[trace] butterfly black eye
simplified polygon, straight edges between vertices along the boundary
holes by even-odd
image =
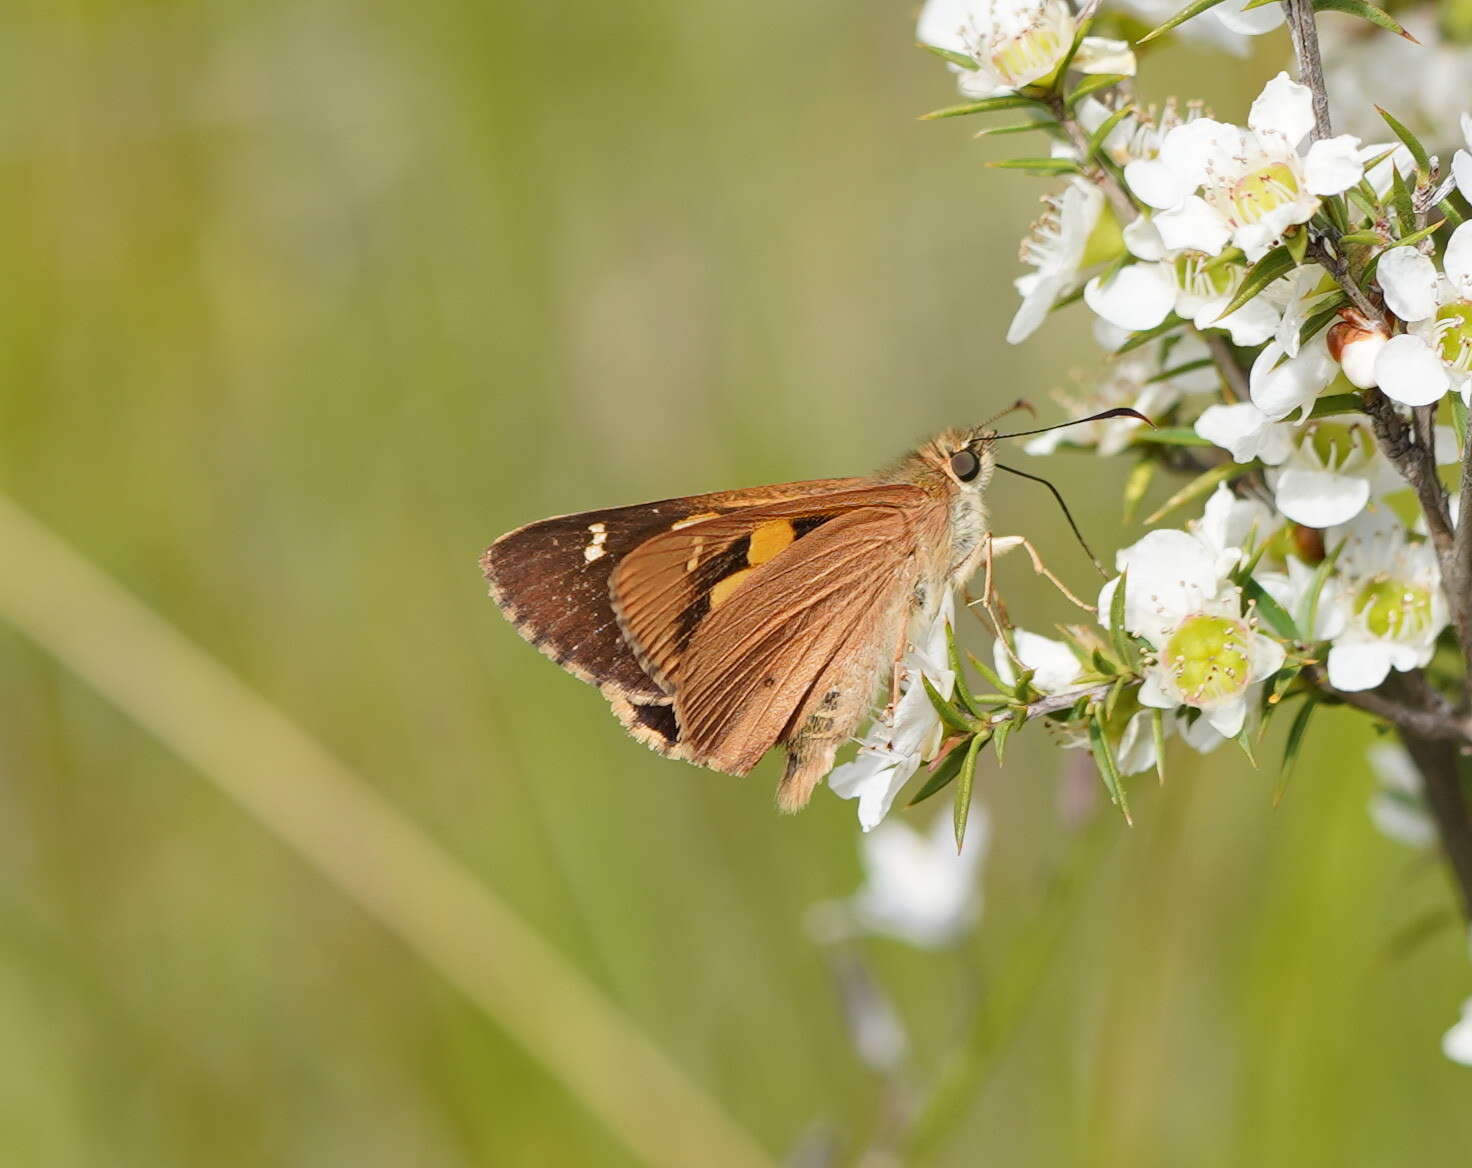
[[[960,482],[970,482],[977,476],[981,468],[981,462],[975,452],[968,448],[953,454],[950,459],[950,466],[953,474]]]

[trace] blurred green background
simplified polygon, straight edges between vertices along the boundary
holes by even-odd
[[[940,426],[975,421],[1022,393],[1039,401],[1097,359],[1077,311],[1018,350],[1002,345],[1018,245],[1044,184],[982,166],[997,153],[964,123],[918,124],[913,115],[954,99],[940,63],[911,48],[914,8],[893,1],[599,4],[96,2],[10,5],[0,27],[0,360],[0,486],[313,732],[525,916],[774,1154],[832,1146],[843,1164],[866,1146],[884,1088],[854,1057],[825,957],[803,925],[811,904],[851,893],[859,879],[855,809],[823,792],[794,820],[772,813],[773,762],[744,782],[661,760],[623,737],[599,698],[523,645],[485,597],[475,557],[502,530],[547,514],[758,482],[864,472]],[[1273,767],[1174,750],[1169,785],[1137,782],[1133,830],[1100,810],[1084,826],[1059,814],[1060,789],[1078,760],[1031,732],[980,783],[995,824],[982,927],[960,952],[926,953],[877,939],[859,947],[912,1029],[908,1082],[918,1091],[952,1058],[967,1001],[996,1002],[997,1031],[928,1157],[951,1165],[1323,1165],[1460,1162],[1472,1140],[1472,1074],[1443,1060],[1437,1043],[1472,984],[1457,928],[1401,943],[1449,902],[1437,864],[1382,839],[1368,823],[1363,723],[1322,717],[1281,807]],[[0,1147],[14,1164],[626,1164],[630,1156],[534,1058],[194,771],[4,623],[0,626]],[[1199,94],[1236,117],[1287,49],[1271,40],[1254,63],[1173,48],[1145,68],[1146,94]],[[996,527],[1032,533],[1060,570],[1087,588],[1087,567],[1041,489],[1010,480],[993,487]],[[1137,537],[1119,527],[1119,478],[1062,454],[1046,463],[1102,547]],[[1040,629],[1069,614],[1017,564],[1002,579],[1013,617]]]

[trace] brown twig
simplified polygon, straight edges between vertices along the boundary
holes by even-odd
[[[1312,91],[1315,126],[1312,135],[1314,141],[1332,136],[1328,100],[1315,22],[1315,13],[1312,0],[1284,0],[1291,40],[1298,67],[1300,81]]]

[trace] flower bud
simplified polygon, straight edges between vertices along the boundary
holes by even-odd
[[[1376,387],[1375,363],[1388,340],[1388,333],[1378,325],[1351,311],[1329,329],[1327,339],[1328,348],[1333,359],[1339,363],[1346,378],[1357,388],[1366,389]]]

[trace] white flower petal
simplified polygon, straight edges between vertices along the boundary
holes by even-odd
[[[1071,67],[1087,74],[1115,74],[1132,77],[1136,71],[1136,59],[1128,41],[1086,36],[1082,40]]]
[[[1169,691],[1164,670],[1159,665],[1148,667],[1144,673],[1138,693],[1138,699],[1143,707],[1150,709],[1173,709],[1180,704],[1178,697]]]
[[[1195,433],[1231,453],[1235,462],[1245,463],[1259,457],[1266,465],[1277,465],[1287,458],[1292,449],[1293,438],[1290,426],[1273,422],[1254,405],[1247,403],[1215,404],[1207,408],[1195,424]]]
[[[1376,331],[1345,344],[1340,353],[1341,368],[1347,380],[1358,388],[1367,389],[1377,385],[1376,364],[1389,338]]]
[[[1126,247],[1131,254],[1142,260],[1153,262],[1163,260],[1166,255],[1166,248],[1150,216],[1140,215],[1123,228],[1122,234]]]
[[[1271,4],[1251,9],[1246,8],[1247,0],[1226,0],[1210,11],[1212,15],[1227,29],[1234,33],[1249,36],[1259,35],[1276,29],[1285,21],[1281,5]]]
[[[1472,155],[1466,150],[1459,150],[1453,155],[1452,166],[1452,172],[1458,189],[1466,199],[1472,200]]]
[[[1390,654],[1386,646],[1378,643],[1335,644],[1330,649],[1327,662],[1329,681],[1333,687],[1349,692],[1358,692],[1375,688],[1384,681],[1390,670]]]
[[[1268,636],[1259,633],[1254,635],[1249,646],[1250,678],[1253,683],[1266,679],[1281,669],[1286,658],[1284,647]]]
[[[1019,344],[1040,327],[1067,285],[1067,279],[1035,272],[1017,279],[1013,284],[1022,295],[1022,300],[1008,328],[1005,339],[1010,344]]]
[[[1115,761],[1121,775],[1132,775],[1152,769],[1157,764],[1151,713],[1147,709],[1138,712],[1129,719],[1115,749]]]
[[[1402,320],[1414,322],[1428,319],[1436,310],[1437,271],[1432,260],[1411,246],[1399,246],[1387,250],[1380,257],[1376,270],[1376,277],[1384,293],[1387,306]]]
[[[1377,360],[1375,370],[1377,384],[1387,396],[1404,405],[1416,406],[1432,404],[1444,396],[1451,383],[1447,373],[1439,357],[1421,338],[1407,334],[1391,337]]]
[[[1449,240],[1443,256],[1443,267],[1447,276],[1457,288],[1463,298],[1472,298],[1472,221],[1461,225],[1455,230]]]
[[[1312,143],[1305,157],[1305,180],[1307,188],[1315,194],[1323,196],[1338,194],[1357,184],[1363,176],[1363,166],[1358,155],[1359,139],[1350,135],[1342,135]]]
[[[1099,276],[1091,279],[1085,287],[1084,299],[1091,309],[1110,323],[1132,331],[1150,329],[1161,323],[1172,309],[1175,297],[1174,279],[1169,265],[1142,263],[1123,268],[1106,285]]]
[[[1245,347],[1256,347],[1274,336],[1280,322],[1279,313],[1267,295],[1259,295],[1228,316],[1210,319],[1201,319],[1208,314],[1205,309],[1194,321],[1198,328],[1212,327],[1227,330],[1234,344]],[[1211,313],[1218,311],[1219,305],[1212,305]]]
[[[1472,998],[1463,1005],[1460,1021],[1443,1036],[1442,1049],[1445,1056],[1450,1060],[1465,1066],[1472,1067]]]
[[[1064,642],[1042,636],[1019,628],[1014,634],[1015,649],[1018,657],[1027,668],[1035,671],[1031,684],[1042,693],[1050,693],[1065,689],[1076,683],[1081,671],[1080,663]],[[993,647],[999,674],[1006,680],[1015,681],[1012,664],[1000,642]]]
[[[1175,174],[1187,193],[1201,185],[1206,179],[1214,160],[1235,155],[1241,151],[1242,133],[1237,127],[1208,118],[1197,118],[1172,128],[1162,140],[1158,153],[1159,161]]]
[[[1234,737],[1240,732],[1245,721],[1246,711],[1246,702],[1240,695],[1228,703],[1211,709],[1203,710],[1203,720],[1226,739]]]
[[[1139,159],[1128,162],[1125,168],[1125,180],[1131,191],[1149,207],[1165,209],[1175,206],[1192,190],[1174,170],[1158,159]]]
[[[1288,467],[1278,473],[1274,486],[1276,506],[1285,516],[1294,522],[1317,528],[1326,528],[1346,522],[1362,511],[1370,496],[1369,480],[1355,476],[1298,467]]]
[[[1300,348],[1298,355],[1279,361],[1283,351],[1282,346],[1276,341],[1270,343],[1261,351],[1250,372],[1249,385],[1252,402],[1269,418],[1280,420],[1297,410],[1306,410],[1337,373],[1338,367],[1328,350],[1326,335],[1322,333]]]
[[[975,0],[927,0],[919,16],[916,29],[916,38],[919,42],[960,53],[967,53],[971,50],[963,30],[989,25],[989,4]]]
[[[1314,122],[1311,91],[1308,87],[1295,82],[1285,72],[1281,72],[1269,81],[1251,107],[1247,123],[1251,129],[1280,135],[1290,147],[1295,147],[1313,130]]]
[[[1165,246],[1173,250],[1195,250],[1211,255],[1219,254],[1232,236],[1231,226],[1223,216],[1197,195],[1190,195],[1174,208],[1158,211],[1154,217],[1156,227]]]

